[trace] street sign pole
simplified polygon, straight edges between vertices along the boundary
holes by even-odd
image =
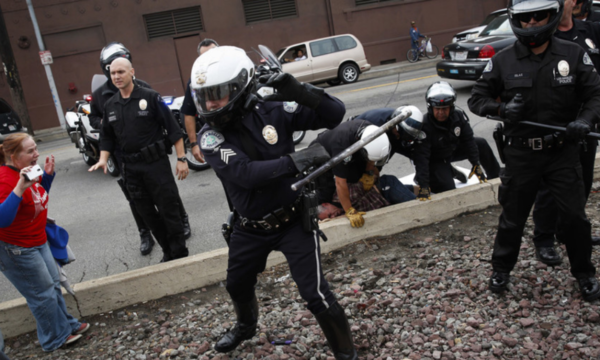
[[[63,129],[66,128],[65,121],[64,113],[62,108],[50,66],[52,62],[51,55],[45,49],[42,38],[37,21],[31,0],[26,0],[27,4],[39,47],[40,51],[40,56],[45,69],[53,100],[56,109],[60,124]]]

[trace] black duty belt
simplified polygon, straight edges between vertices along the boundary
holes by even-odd
[[[253,229],[269,231],[274,231],[279,230],[285,227],[301,215],[301,197],[298,197],[291,205],[280,208],[264,216],[262,220],[254,220],[244,217],[240,217],[240,223],[242,227],[249,229]]]
[[[160,140],[155,143],[142,148],[139,152],[135,153],[125,153],[121,156],[124,163],[135,163],[142,162],[151,163],[160,159],[166,157],[170,154],[171,147],[166,145],[165,140]]]
[[[564,135],[560,134],[551,134],[542,137],[532,138],[511,137],[507,137],[506,142],[507,146],[510,146],[520,148],[528,148],[534,150],[554,149],[562,147],[564,143]]]

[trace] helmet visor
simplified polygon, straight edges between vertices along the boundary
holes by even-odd
[[[248,73],[246,69],[242,69],[238,75],[233,79],[225,83],[209,86],[202,86],[198,89],[193,89],[192,94],[198,110],[201,114],[209,114],[217,112],[231,103],[235,102],[243,92],[248,80]]]

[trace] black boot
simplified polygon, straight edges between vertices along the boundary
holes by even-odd
[[[325,311],[315,316],[331,348],[336,360],[357,360],[358,358],[357,352],[354,346],[349,324],[343,309],[336,301]]]
[[[258,320],[258,305],[256,297],[254,295],[252,299],[249,303],[240,303],[233,301],[234,308],[237,316],[237,323],[232,330],[228,332],[215,344],[214,349],[219,352],[225,353],[234,350],[242,341],[250,339],[256,335],[257,324]]]
[[[184,240],[188,240],[191,236],[191,228],[189,222],[189,218],[187,213],[184,213],[183,217],[182,215],[183,228],[184,232],[183,236]]]
[[[142,255],[146,255],[150,254],[152,250],[154,245],[154,241],[152,237],[151,232],[147,229],[143,228],[139,231],[141,242],[140,250]]]

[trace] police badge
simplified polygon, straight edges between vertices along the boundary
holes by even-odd
[[[585,42],[591,49],[595,49],[596,47],[596,46],[592,39],[588,38],[585,41]]]
[[[455,135],[458,137],[459,137],[461,133],[461,129],[460,127],[456,127],[454,130]]]
[[[294,113],[296,110],[298,106],[298,104],[297,103],[292,101],[293,102],[283,102],[283,106],[285,111],[289,113]]]
[[[141,99],[139,103],[139,106],[142,111],[147,109],[147,101],[145,99]]]
[[[269,125],[268,125],[263,128],[262,134],[265,140],[271,145],[275,145],[278,141],[278,135],[276,130],[273,126]]]
[[[557,66],[559,74],[564,77],[569,75],[570,69],[570,67],[567,61],[563,60],[561,60],[558,64],[558,66]]]

